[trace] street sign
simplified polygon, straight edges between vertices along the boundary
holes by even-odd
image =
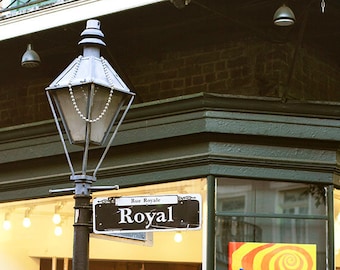
[[[151,246],[153,245],[153,232],[124,232],[114,233],[106,232],[107,231],[99,233],[92,233],[91,232],[90,237],[99,239],[103,239],[108,241],[112,241],[128,243],[136,245]]]
[[[172,230],[195,230],[200,229],[201,223],[201,198],[200,194],[179,194],[177,195],[145,196],[123,197],[113,197],[95,198],[93,202],[93,229],[94,233],[101,234],[124,232],[161,231]]]

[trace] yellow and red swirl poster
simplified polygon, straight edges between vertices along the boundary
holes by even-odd
[[[247,270],[316,270],[316,245],[312,244],[301,244],[267,243],[241,242],[229,242],[229,270],[238,270],[242,269]]]

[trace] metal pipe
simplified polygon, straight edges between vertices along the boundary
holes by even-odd
[[[287,100],[288,92],[291,85],[291,81],[294,73],[295,67],[297,61],[297,57],[299,52],[300,51],[304,36],[308,19],[309,14],[311,5],[316,0],[311,0],[305,9],[305,13],[303,14],[302,19],[301,27],[298,34],[297,42],[296,42],[293,54],[292,61],[290,65],[286,83],[283,90],[281,97],[282,102],[286,102]]]

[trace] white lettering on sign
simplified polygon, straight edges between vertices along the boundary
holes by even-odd
[[[200,194],[174,194],[170,195],[141,196],[119,197],[109,197],[95,198],[93,201],[93,231],[98,234],[119,233],[126,231],[131,232],[137,232],[167,230],[196,230],[201,228],[201,212],[202,202]]]
[[[122,206],[141,205],[149,205],[170,204],[177,204],[178,202],[178,196],[172,195],[165,195],[163,196],[146,196],[128,197],[124,197],[116,198],[115,203],[116,206]]]
[[[120,219],[119,224],[124,224],[128,223],[131,224],[136,222],[137,223],[142,223],[146,222],[146,227],[144,228],[149,229],[153,222],[155,221],[158,223],[174,222],[173,215],[173,208],[174,207],[170,206],[166,209],[169,211],[165,212],[162,211],[158,212],[155,211],[142,213],[141,212],[133,213],[131,208],[117,208],[120,212]]]

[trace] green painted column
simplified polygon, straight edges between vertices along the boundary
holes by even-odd
[[[328,219],[327,225],[328,227],[328,269],[332,270],[335,269],[334,245],[334,194],[333,189],[334,191],[334,186],[330,184],[327,188],[327,199]]]
[[[210,174],[207,178],[207,255],[206,253],[207,259],[207,269],[211,270],[215,269],[215,177],[211,175]]]

